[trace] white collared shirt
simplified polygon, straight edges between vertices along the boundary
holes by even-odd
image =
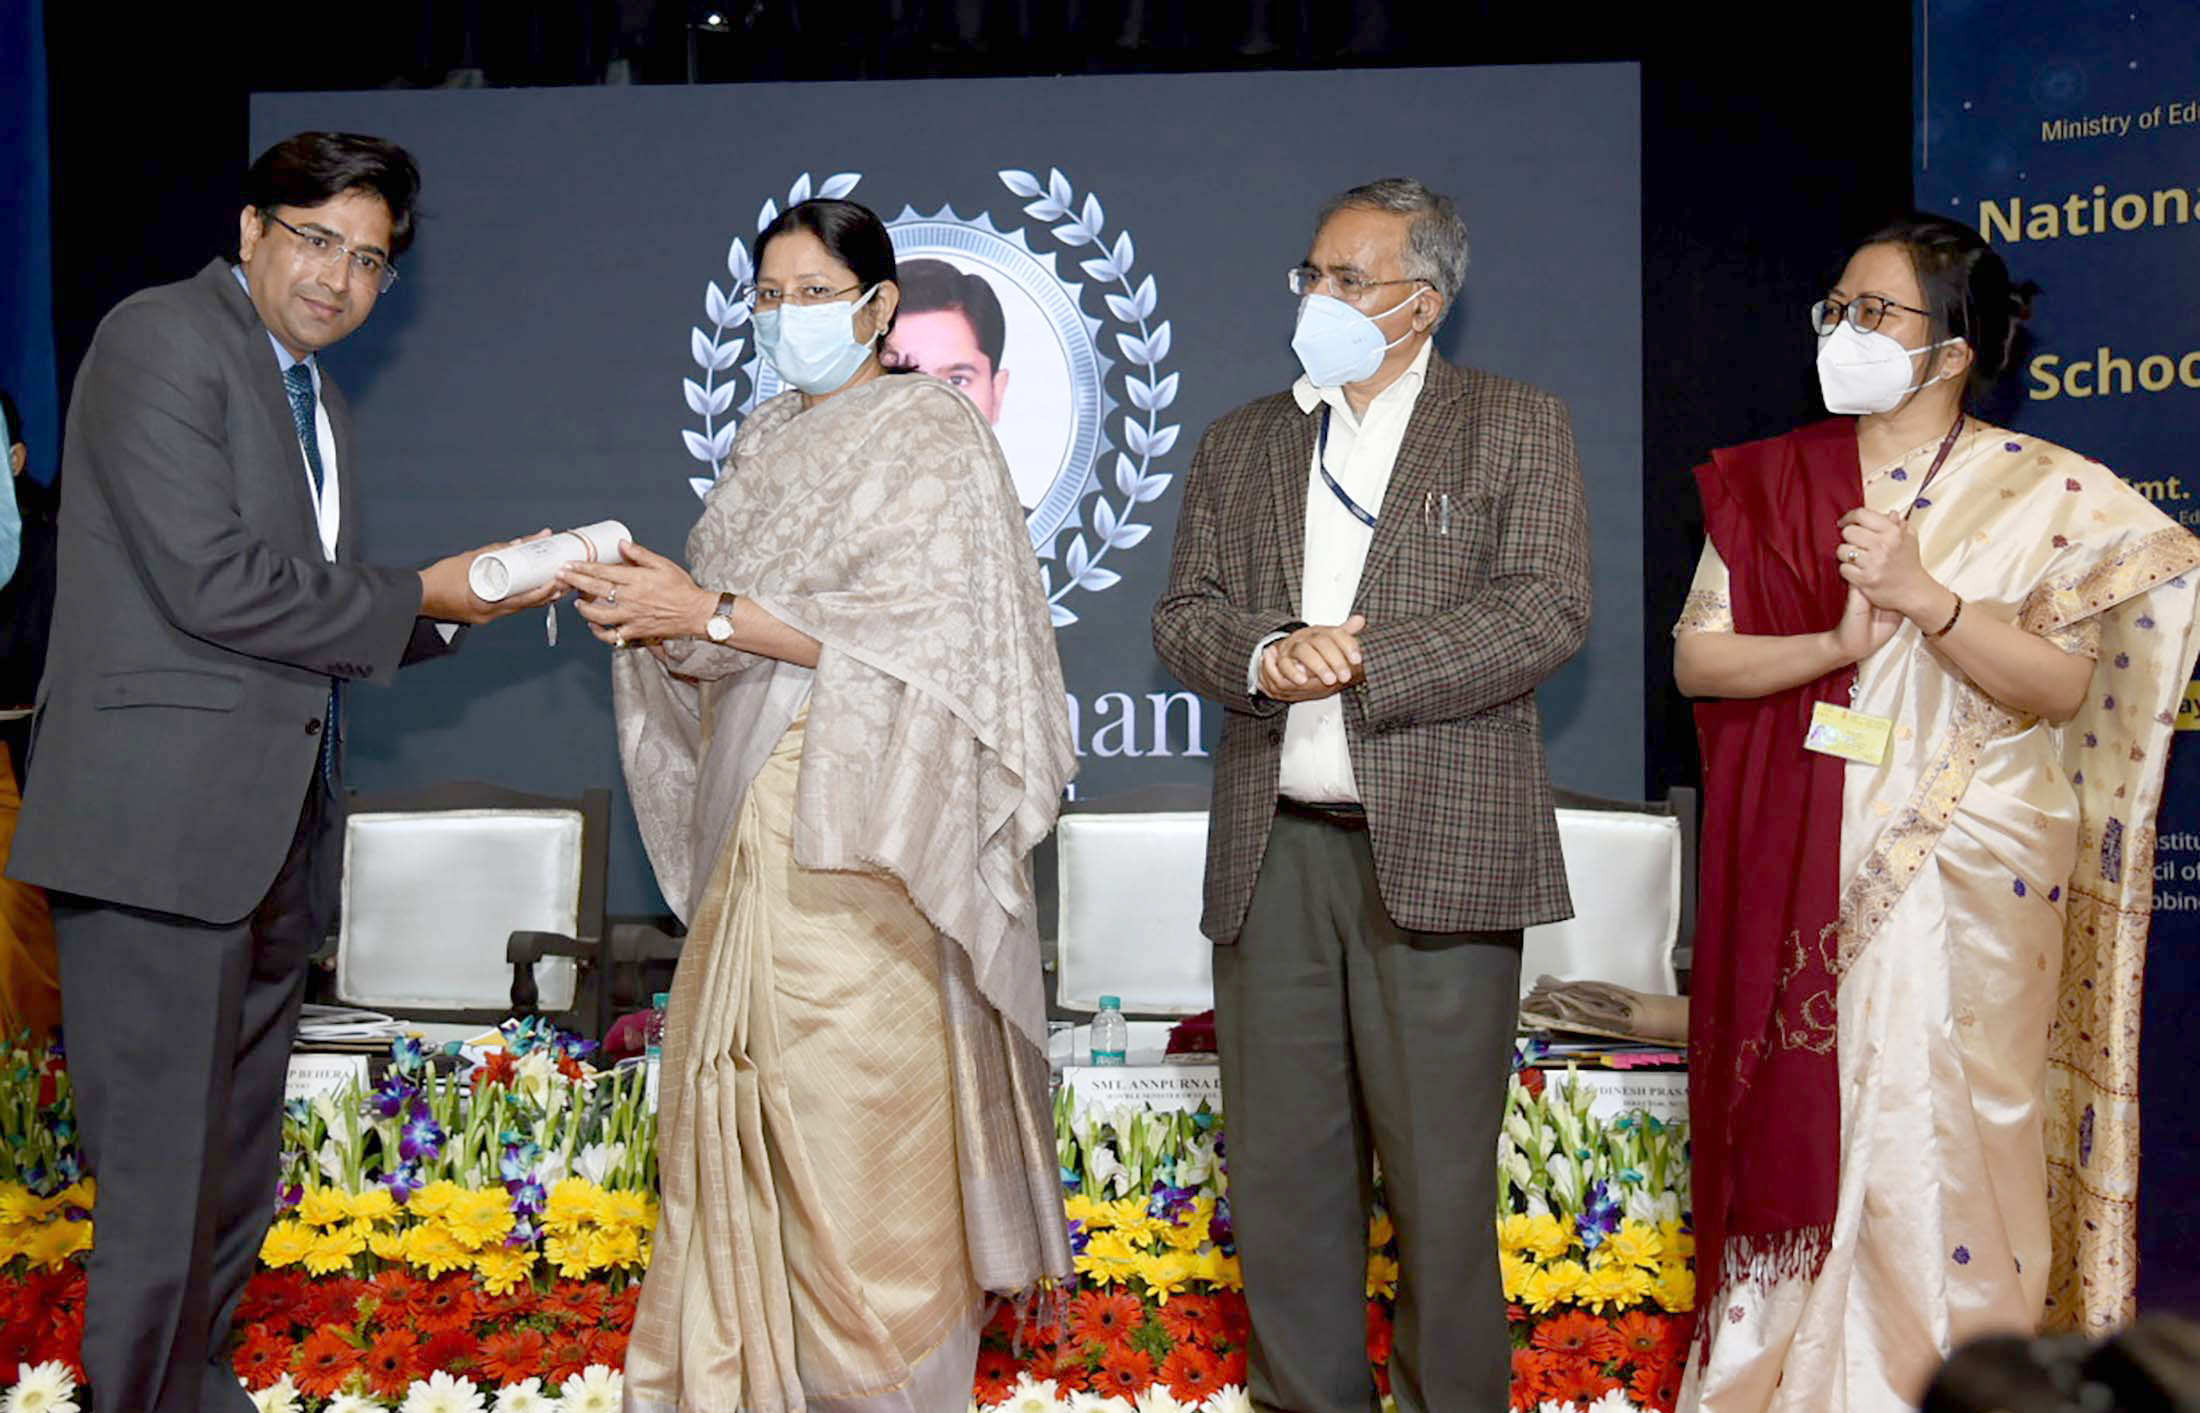
[[[1426,342],[1407,369],[1371,401],[1364,418],[1354,415],[1342,386],[1319,390],[1303,375],[1291,389],[1301,412],[1317,416],[1316,408],[1327,408],[1326,466],[1329,473],[1358,506],[1379,519],[1395,461],[1426,376],[1433,341]],[[1312,625],[1339,625],[1351,615],[1374,529],[1352,514],[1322,477],[1324,450],[1318,435],[1315,456],[1309,461],[1304,565],[1299,616]],[[1308,802],[1357,803],[1360,799],[1348,747],[1341,694],[1294,704],[1287,709],[1279,788],[1283,795]],[[1257,683],[1258,651],[1253,664]]]
[[[322,391],[321,377],[316,358],[296,359],[272,332],[268,330],[268,338],[276,353],[279,371],[285,373],[302,361],[309,371],[315,393],[315,428],[323,473],[318,500],[313,502],[319,538],[327,561],[335,561],[340,529],[339,473],[332,428]],[[310,497],[313,493],[312,471],[301,442],[299,467]],[[250,297],[250,287],[242,265],[233,265],[231,271]],[[287,405],[289,390],[285,387],[284,396]]]

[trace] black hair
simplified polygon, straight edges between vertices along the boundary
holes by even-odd
[[[871,209],[850,201],[816,197],[790,206],[771,221],[757,237],[756,248],[759,269],[769,243],[780,235],[799,230],[815,236],[834,259],[849,268],[866,291],[888,280],[898,282],[898,268],[892,241],[883,223]],[[893,321],[889,319],[880,341],[892,331]]]
[[[915,313],[945,311],[962,312],[972,327],[976,341],[995,372],[999,370],[1005,346],[1005,316],[998,296],[984,276],[963,272],[945,261],[934,259],[917,259],[901,264],[898,281],[902,294],[899,312]]]
[[[392,227],[390,256],[393,260],[407,251],[414,237],[414,222],[421,177],[416,161],[400,146],[376,137],[347,133],[303,132],[281,141],[260,155],[244,177],[243,194],[246,204],[265,215],[280,206],[313,208],[353,190],[377,195],[389,210]]]
[[[1915,211],[1886,224],[1866,239],[1864,245],[1887,244],[1901,247],[1909,258],[1929,313],[1934,339],[1961,338],[1970,346],[1973,360],[1966,379],[1966,393],[1979,397],[1990,391],[2010,366],[2022,295],[2013,287],[2006,264],[1974,227],[1940,216]]]

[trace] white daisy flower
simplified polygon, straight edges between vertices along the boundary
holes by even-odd
[[[518,1383],[506,1385],[498,1391],[491,1413],[560,1413],[557,1399],[542,1394],[540,1377],[531,1377]]]
[[[1085,1392],[1073,1392],[1068,1402],[1068,1413],[1135,1413],[1134,1407],[1118,1396],[1101,1397]]]
[[[1564,1402],[1545,1400],[1539,1405],[1538,1413],[1582,1413],[1577,1405],[1570,1401]]]
[[[1639,1407],[1621,1388],[1612,1388],[1587,1407],[1584,1413],[1641,1413]]]
[[[287,1372],[274,1384],[260,1390],[251,1392],[249,1396],[257,1413],[300,1413],[299,1392]]]
[[[1157,1382],[1151,1386],[1140,1395],[1135,1404],[1136,1413],[1196,1413],[1196,1408],[1189,1408],[1174,1397],[1167,1385]]]
[[[67,1366],[56,1360],[20,1367],[18,1380],[0,1401],[0,1413],[78,1413],[76,1380]]]
[[[994,1409],[992,1413],[1061,1413],[1062,1405],[1058,1397],[1056,1383],[1052,1380],[1033,1381],[1028,1370],[1019,1371],[1018,1379],[1008,1398]]]
[[[439,1370],[431,1374],[427,1380],[412,1382],[398,1413],[486,1413],[482,1395],[472,1380]]]
[[[1254,1413],[1254,1408],[1247,1391],[1243,1385],[1225,1385],[1212,1394],[1203,1405],[1204,1413]]]
[[[387,1406],[370,1397],[355,1394],[345,1393],[338,1395],[327,1404],[324,1413],[388,1413]]]
[[[621,1413],[623,1393],[623,1377],[620,1372],[599,1364],[589,1365],[581,1374],[567,1378],[560,1391],[561,1413]]]

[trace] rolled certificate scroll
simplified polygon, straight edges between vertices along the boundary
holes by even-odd
[[[483,601],[496,602],[512,594],[528,592],[550,583],[563,565],[578,562],[624,562],[618,545],[633,538],[622,522],[607,520],[541,539],[525,542],[475,557],[469,568],[469,586]]]

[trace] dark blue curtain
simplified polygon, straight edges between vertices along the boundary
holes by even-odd
[[[20,434],[32,448],[31,469],[48,480],[57,461],[60,428],[53,325],[47,84],[42,7],[33,0],[5,0],[0,5],[0,386],[11,391],[26,423]]]

